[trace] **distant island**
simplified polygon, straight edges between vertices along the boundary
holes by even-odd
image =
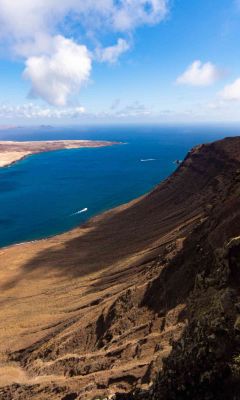
[[[10,165],[30,155],[38,153],[58,150],[65,149],[91,148],[110,146],[121,143],[117,142],[103,141],[81,140],[55,140],[53,141],[27,141],[23,142],[11,141],[0,141],[0,167],[5,167]]]

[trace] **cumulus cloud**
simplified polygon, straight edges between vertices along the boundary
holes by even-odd
[[[201,86],[209,86],[216,82],[221,76],[222,74],[220,70],[213,64],[211,62],[203,63],[199,60],[196,60],[188,67],[184,73],[177,78],[176,83],[180,85]]]
[[[64,25],[68,27],[73,23],[80,23],[93,30],[104,27],[120,31],[128,31],[133,29],[142,24],[155,24],[162,20],[167,14],[169,0],[76,0],[22,0],[18,2],[14,2],[9,0],[0,0],[0,16],[1,34],[7,37],[9,35],[23,38],[32,37],[33,32],[47,32],[52,33],[67,16]]]
[[[107,47],[105,48],[98,48],[96,51],[96,58],[101,62],[115,63],[122,54],[130,49],[130,47],[129,43],[125,40],[121,38],[119,38],[116,45]]]
[[[85,108],[81,106],[75,107],[56,108],[46,107],[42,107],[35,105],[32,103],[22,104],[24,105],[15,106],[4,104],[0,105],[0,118],[10,118],[8,119],[16,118],[25,118],[29,119],[46,118],[51,119],[72,118],[76,118],[86,113]]]
[[[24,77],[30,80],[32,85],[31,94],[34,97],[40,97],[50,104],[58,106],[62,106],[66,105],[69,95],[75,91],[78,91],[81,86],[88,81],[91,70],[91,59],[86,46],[76,44],[71,40],[61,36],[57,36],[52,39],[53,43],[53,49],[51,55],[46,55],[31,57],[27,59],[24,73]]]
[[[239,78],[233,82],[233,83],[226,85],[222,91],[220,93],[220,97],[225,100],[234,101],[240,101],[240,78]]]
[[[93,33],[98,42],[101,42],[102,32],[120,32],[126,36],[140,25],[151,25],[160,22],[167,14],[169,0],[57,0],[24,0],[18,1],[0,0],[0,40],[4,46],[16,55],[24,59],[26,64],[24,75],[31,83],[31,94],[41,98],[51,104],[64,106],[72,93],[76,92],[88,81],[91,70],[91,60],[90,53],[84,44],[84,39],[89,38],[89,32]],[[95,61],[114,63],[130,46],[127,40],[119,38],[116,45],[104,48],[104,45],[98,46],[97,50],[92,49],[93,57]],[[76,37],[76,32],[81,32],[81,37]]]
[[[115,29],[123,31],[127,30],[131,30],[137,26],[144,24],[153,24],[157,23],[163,19],[166,16],[168,9],[167,10],[168,0],[124,0],[116,2],[115,8],[112,14],[112,23]]]

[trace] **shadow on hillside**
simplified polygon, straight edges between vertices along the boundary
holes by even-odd
[[[78,237],[67,240],[59,236],[56,240],[56,246],[39,252],[28,262],[23,266],[19,275],[15,280],[0,288],[6,289],[15,285],[30,273],[34,272],[34,279],[50,271],[56,271],[57,275],[73,278],[86,276],[98,271],[103,271],[117,264],[124,264],[128,257],[147,250],[159,239],[173,230],[179,228],[192,218],[202,213],[206,204],[214,193],[217,184],[216,176],[221,173],[221,169],[226,167],[223,162],[217,162],[212,158],[211,151],[206,150],[207,156],[192,156],[183,163],[174,174],[149,194],[127,206],[116,209],[90,221],[79,229]],[[207,161],[207,174],[204,173],[204,165]],[[191,167],[186,167],[187,162],[191,160]]]

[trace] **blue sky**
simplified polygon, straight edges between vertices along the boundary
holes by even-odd
[[[100,0],[96,1],[86,0],[62,0],[61,4],[56,0],[22,0],[21,4],[12,6],[8,0],[0,0],[0,86],[0,125],[51,123],[81,123],[144,122],[148,123],[185,122],[240,122],[240,49],[239,45],[240,29],[240,0]]]

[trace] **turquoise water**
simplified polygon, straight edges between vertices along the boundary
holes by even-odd
[[[38,154],[25,159],[10,167],[0,169],[0,246],[42,238],[66,231],[84,222],[89,218],[103,211],[126,202],[147,192],[175,170],[174,159],[183,159],[189,149],[196,144],[238,134],[238,128],[202,127],[124,127],[116,127],[54,128],[25,129],[21,128],[0,133],[0,140],[26,140],[81,139],[118,140],[128,144],[96,149],[87,149],[67,150]],[[77,212],[85,208],[89,211],[82,213]],[[142,163],[141,159],[155,159]]]

